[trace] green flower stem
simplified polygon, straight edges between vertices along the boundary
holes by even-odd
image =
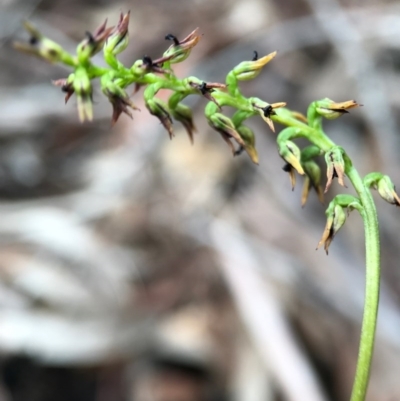
[[[218,112],[218,107],[215,103],[211,102],[208,102],[205,108],[204,113],[208,121],[212,116],[212,115]]]
[[[349,157],[345,153],[344,158],[346,167],[345,171],[359,197],[363,208],[361,212],[364,224],[366,253],[366,285],[364,309],[358,358],[354,384],[352,390],[351,401],[364,401],[366,395],[369,379],[375,339],[379,300],[380,274],[380,252],[379,229],[376,208],[371,193],[364,183],[356,169],[353,166]],[[306,138],[324,152],[329,151],[332,147],[336,146],[326,135],[321,129],[312,128],[300,121],[288,115],[287,110],[280,109],[270,118],[274,121],[290,127],[295,127],[300,129],[300,134],[295,136],[302,136]]]
[[[253,116],[254,115],[255,115],[253,108],[249,105],[248,99],[246,99],[242,97],[238,98],[233,96],[229,93],[218,90],[215,90],[212,94],[212,95],[216,101],[217,101],[220,106],[227,106],[235,108],[239,110],[251,112]]]
[[[308,108],[307,113],[307,119],[309,122],[311,127],[315,129],[320,130],[322,129],[322,116],[317,113],[316,110],[316,102],[312,102]]]
[[[358,359],[357,363],[356,374],[352,392],[351,401],[364,401],[367,390],[374,347],[378,311],[379,299],[380,277],[380,255],[379,228],[376,209],[373,199],[369,190],[365,187],[361,178],[356,170],[351,166],[346,172],[360,198],[364,211],[362,215],[364,223],[365,235],[366,257],[366,286],[364,310]]]
[[[245,120],[255,115],[255,113],[251,111],[239,110],[236,112],[235,112],[232,118],[232,122],[234,123],[235,127],[239,127]]]
[[[75,67],[78,65],[78,61],[77,58],[68,52],[64,50],[62,52],[60,63],[63,64],[73,67]]]
[[[104,58],[107,64],[113,69],[117,71],[120,70],[126,70],[126,67],[117,59],[115,55],[114,55],[110,52],[104,51]]]
[[[319,147],[323,152],[326,152],[333,147],[336,146],[334,142],[320,130],[315,129],[300,121],[295,118],[288,115],[287,109],[276,109],[276,114],[271,116],[272,120],[285,126],[290,127],[299,128],[300,130],[297,136],[299,137],[301,136],[306,138],[315,145]]]
[[[175,92],[169,97],[168,101],[168,105],[170,109],[174,109],[178,104],[181,101],[186,97],[185,94],[177,92]]]
[[[87,72],[90,78],[96,78],[101,77],[110,72],[114,70],[110,69],[109,69],[96,66],[92,64],[87,68]]]
[[[165,73],[165,77],[169,79],[176,79],[176,77],[172,68],[171,69],[171,65],[170,61],[167,61],[163,63],[163,70],[164,68],[167,72]]]
[[[226,79],[227,88],[230,95],[239,100],[243,100],[247,99],[241,94],[238,84],[238,81],[233,70],[227,74]]]
[[[172,90],[176,92],[180,92],[183,88],[181,83],[176,83],[169,80],[163,78],[157,77],[158,78],[156,82],[152,84],[148,85],[144,92],[144,95],[145,99],[151,99],[157,94],[159,90],[163,89],[167,89]]]
[[[306,162],[311,160],[316,157],[321,155],[322,153],[319,147],[318,147],[314,145],[310,145],[302,149],[301,154],[301,158],[302,162]]]
[[[276,114],[271,116],[271,119],[275,122],[279,123],[287,127],[293,127],[298,128],[302,131],[306,133],[307,132],[311,134],[316,132],[316,130],[299,120],[295,118],[290,116],[290,114],[289,110],[284,108],[282,108],[275,110]]]
[[[171,110],[176,108],[179,103],[189,95],[192,93],[182,92],[175,92],[175,93],[171,95],[168,101],[168,106]]]

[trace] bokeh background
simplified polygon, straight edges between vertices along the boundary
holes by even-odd
[[[120,58],[128,65],[145,54],[158,58],[169,44],[163,39],[168,32],[182,38],[198,26],[204,36],[187,61],[176,67],[178,76],[194,75],[208,81],[223,82],[226,73],[240,61],[251,59],[255,49],[262,55],[278,49],[278,55],[256,80],[242,84],[243,92],[273,102],[286,101],[290,108],[304,112],[311,101],[326,97],[339,101],[354,99],[365,105],[340,119],[324,124],[329,135],[347,150],[362,175],[375,170],[387,172],[400,187],[399,165],[400,51],[400,3],[396,1],[282,0],[151,0],[147,1],[65,0],[1,0],[0,23],[0,401],[348,401],[356,362],[364,293],[364,242],[361,218],[353,211],[331,247],[329,256],[315,249],[324,228],[326,203],[337,193],[352,193],[334,183],[322,206],[313,192],[304,209],[300,204],[302,179],[293,192],[277,151],[274,135],[259,117],[249,123],[256,132],[261,165],[253,166],[245,154],[234,159],[220,136],[210,129],[202,115],[206,100],[192,97],[186,101],[193,108],[198,132],[192,147],[181,125],[175,124],[176,137],[171,142],[157,120],[146,111],[139,93],[132,99],[143,111],[134,113],[134,121],[123,115],[114,127],[110,127],[111,107],[95,89],[95,121],[79,124],[74,97],[65,107],[62,93],[50,81],[67,76],[67,70],[13,51],[11,42],[25,37],[20,23],[26,18],[71,51],[87,31],[92,31],[106,18],[115,25],[121,11],[131,10],[130,45]],[[395,401],[400,399],[400,327],[399,210],[376,197],[381,224],[383,281],[377,343],[368,397],[368,401]]]

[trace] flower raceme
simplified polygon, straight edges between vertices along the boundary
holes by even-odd
[[[181,40],[171,33],[164,38],[172,43],[160,58],[154,59],[147,56],[137,60],[129,67],[124,66],[116,57],[129,45],[129,13],[122,13],[116,26],[107,26],[107,19],[92,33],[87,32],[85,38],[78,44],[75,55],[70,54],[58,44],[47,38],[29,23],[23,24],[30,35],[28,43],[15,42],[16,48],[42,58],[52,63],[61,63],[73,68],[73,72],[67,77],[53,81],[65,94],[65,103],[75,94],[77,101],[78,114],[81,121],[93,120],[93,80],[100,78],[102,92],[112,105],[112,125],[117,122],[122,113],[133,119],[132,111],[138,110],[126,90],[128,86],[134,85],[134,93],[143,87],[145,104],[150,113],[159,119],[171,139],[174,135],[174,120],[182,123],[192,144],[196,130],[191,109],[181,102],[189,95],[200,95],[206,100],[205,115],[209,124],[225,141],[234,156],[246,153],[255,164],[259,163],[255,134],[244,122],[248,118],[259,115],[275,133],[274,121],[287,126],[277,137],[279,153],[286,163],[283,169],[289,173],[293,189],[296,182],[296,173],[305,177],[301,200],[302,206],[306,203],[311,187],[315,190],[320,201],[323,202],[320,165],[315,159],[324,154],[327,168],[326,194],[335,177],[343,187],[347,171],[350,167],[349,160],[343,149],[337,146],[321,149],[309,135],[310,130],[322,130],[322,119],[336,119],[359,105],[355,100],[336,102],[327,98],[312,103],[308,109],[307,115],[287,109],[284,102],[269,103],[259,98],[245,98],[239,87],[239,82],[254,79],[276,55],[275,51],[260,58],[255,50],[253,59],[241,62],[226,75],[225,83],[208,82],[196,77],[177,78],[171,66],[186,60],[201,38],[198,27]],[[371,176],[367,179],[369,187],[376,188],[381,196],[390,203],[400,205],[399,199],[388,176]],[[330,230],[326,229],[324,243],[328,247],[338,229],[339,205],[330,218]],[[90,58],[102,51],[109,68],[97,67]],[[301,150],[293,140],[300,137],[306,137],[315,144]],[[166,102],[156,96],[161,89],[167,89],[173,92]],[[223,113],[225,106],[237,109],[232,118]]]
[[[51,63],[62,63],[74,69],[68,77],[53,81],[65,94],[65,103],[75,94],[77,101],[78,113],[80,121],[93,120],[93,80],[100,78],[102,92],[112,104],[112,124],[116,123],[122,113],[132,118],[132,111],[137,109],[127,92],[127,86],[134,85],[134,94],[144,87],[143,97],[147,108],[151,114],[157,117],[168,133],[170,138],[174,136],[173,119],[181,123],[193,144],[195,128],[191,109],[181,102],[189,95],[202,96],[207,102],[204,113],[209,124],[225,141],[234,156],[246,153],[255,164],[259,163],[255,134],[244,122],[252,116],[260,116],[268,125],[271,131],[275,132],[274,122],[286,126],[277,136],[279,154],[285,160],[284,171],[289,173],[292,189],[296,183],[296,173],[305,177],[301,200],[302,206],[306,203],[311,187],[315,190],[321,203],[336,177],[341,186],[345,187],[345,177],[355,189],[357,196],[339,194],[330,202],[326,212],[327,222],[321,239],[317,247],[323,246],[327,254],[334,237],[347,220],[346,211],[357,210],[363,218],[365,228],[367,285],[365,307],[357,368],[352,394],[351,401],[364,401],[369,380],[376,326],[379,297],[379,234],[375,204],[368,189],[376,189],[381,197],[392,205],[400,206],[400,198],[390,177],[377,172],[370,173],[362,180],[344,149],[336,145],[325,133],[322,126],[323,119],[337,119],[359,105],[355,100],[336,102],[328,98],[312,102],[308,108],[306,115],[286,108],[284,102],[269,103],[256,97],[246,98],[241,91],[238,83],[256,78],[265,66],[276,56],[276,51],[259,58],[256,50],[251,60],[243,61],[227,73],[224,83],[208,82],[197,77],[177,78],[171,66],[186,60],[201,38],[198,27],[181,41],[174,34],[166,34],[165,39],[173,42],[160,58],[153,59],[146,55],[127,68],[116,57],[128,46],[129,36],[128,29],[130,13],[122,13],[116,27],[107,27],[107,20],[92,33],[87,33],[73,55],[64,50],[60,45],[47,38],[29,23],[23,24],[31,37],[27,43],[14,43],[17,49],[39,57]],[[101,50],[109,68],[98,67],[90,59]],[[325,155],[327,181],[324,192],[321,185],[322,172],[318,158]],[[172,93],[166,102],[158,98],[156,93],[165,88]],[[312,144],[302,149],[294,142],[299,138],[306,138]],[[226,106],[235,109],[232,118],[224,114]]]
[[[145,86],[144,98],[146,106],[150,113],[159,119],[171,138],[173,137],[173,119],[182,123],[192,143],[194,139],[195,126],[190,108],[181,102],[189,95],[201,95],[210,103],[214,104],[216,108],[207,108],[212,111],[206,113],[209,124],[219,133],[235,155],[241,154],[244,149],[253,162],[259,164],[254,132],[242,124],[244,119],[235,122],[221,112],[224,106],[233,107],[244,114],[246,119],[258,114],[266,121],[270,128],[274,130],[272,119],[276,108],[283,107],[285,103],[269,103],[256,98],[246,99],[240,91],[238,85],[239,81],[252,79],[259,75],[264,66],[275,57],[276,51],[259,58],[257,53],[253,60],[240,62],[226,77],[226,83],[207,82],[194,77],[179,79],[175,75],[171,65],[184,61],[201,39],[198,27],[181,40],[171,34],[166,35],[165,39],[173,42],[159,59],[152,59],[146,56],[134,62],[131,67],[125,67],[117,58],[118,54],[124,50],[128,44],[129,38],[128,26],[130,13],[121,13],[117,26],[107,26],[107,19],[93,33],[87,32],[85,38],[78,44],[75,55],[70,54],[58,44],[48,39],[29,23],[24,24],[31,37],[28,43],[16,43],[15,48],[33,54],[53,63],[62,63],[73,67],[73,72],[66,78],[54,80],[53,83],[66,93],[65,99],[66,103],[74,94],[77,98],[78,113],[80,121],[93,120],[93,79],[100,78],[102,91],[112,105],[112,124],[116,123],[122,113],[133,117],[131,110],[138,110],[125,90],[130,85],[135,85],[135,91]],[[109,68],[104,68],[94,65],[91,58],[102,50]],[[167,102],[161,101],[156,95],[160,89],[168,89],[173,92]],[[233,143],[240,147],[236,150]]]

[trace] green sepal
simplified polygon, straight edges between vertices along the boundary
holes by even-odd
[[[152,115],[156,116],[160,121],[164,127],[168,132],[170,139],[172,139],[174,135],[173,133],[172,120],[167,104],[162,100],[158,98],[154,97],[146,100],[145,102],[146,106]]]
[[[285,140],[287,141],[282,141],[278,142],[278,148],[280,156],[300,174],[303,175],[305,174],[304,170],[301,164],[301,152],[298,146],[293,142],[289,140]]]
[[[244,142],[245,143],[244,148],[247,153],[254,164],[259,164],[259,159],[257,150],[255,146],[255,135],[253,131],[248,127],[244,125],[240,125],[237,129],[238,132],[240,136]]]
[[[186,130],[189,137],[191,143],[194,144],[194,132],[197,130],[193,122],[193,117],[191,109],[187,106],[181,103],[177,103],[174,108],[170,108],[170,111],[174,119],[182,123],[182,124]]]
[[[329,189],[334,179],[336,176],[340,185],[346,187],[344,180],[346,168],[345,159],[348,160],[345,156],[345,152],[343,148],[338,146],[333,146],[329,151],[325,153],[325,159],[327,166],[327,181],[325,189],[325,194]]]
[[[84,67],[78,67],[75,72],[73,83],[73,88],[77,98],[77,103],[79,118],[81,122],[87,120],[91,121],[93,118],[92,91],[92,87],[90,79]]]
[[[388,175],[383,175],[382,173],[374,172],[365,176],[363,181],[366,186],[370,188],[376,189],[381,197],[387,202],[396,206],[400,206],[400,196],[396,193],[396,189],[391,179]]]
[[[328,251],[330,245],[338,231],[342,228],[346,220],[346,215],[345,208],[349,212],[354,209],[356,209],[362,214],[364,213],[363,208],[359,199],[351,195],[345,195],[341,194],[336,196],[330,203],[326,211],[327,221],[322,237],[317,246],[317,250],[323,244],[327,255]]]

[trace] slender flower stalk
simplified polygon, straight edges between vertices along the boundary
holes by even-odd
[[[243,61],[226,74],[225,83],[207,82],[196,77],[178,78],[170,65],[186,60],[201,38],[198,27],[182,40],[170,33],[164,37],[172,43],[160,58],[154,60],[146,56],[127,67],[117,59],[117,55],[127,47],[129,39],[128,29],[130,12],[121,15],[116,27],[107,27],[105,22],[92,34],[88,33],[78,46],[76,55],[71,55],[58,44],[47,38],[29,23],[24,25],[30,36],[28,43],[15,43],[17,49],[32,54],[52,63],[62,63],[74,69],[68,77],[52,81],[66,93],[65,102],[74,94],[77,98],[78,114],[81,121],[93,119],[92,81],[100,78],[102,91],[112,105],[112,124],[116,123],[122,113],[132,118],[131,110],[137,109],[125,88],[134,84],[134,94],[144,87],[143,97],[147,108],[151,114],[158,118],[172,140],[174,133],[174,120],[182,124],[193,144],[195,128],[191,109],[181,102],[190,95],[202,96],[207,103],[205,107],[205,116],[209,124],[227,144],[234,157],[246,153],[253,163],[259,164],[255,133],[243,123],[252,116],[260,116],[274,133],[276,122],[286,127],[277,135],[278,152],[285,162],[284,171],[288,172],[293,189],[296,183],[296,173],[304,177],[304,183],[301,204],[305,205],[311,188],[314,188],[320,201],[334,183],[335,177],[343,188],[350,182],[358,196],[337,195],[330,203],[326,212],[327,222],[318,247],[323,246],[327,254],[334,237],[346,222],[346,212],[357,210],[364,221],[366,254],[366,284],[365,303],[358,360],[351,401],[364,401],[367,391],[374,345],[379,298],[380,264],[379,230],[376,209],[369,189],[376,189],[383,199],[393,205],[400,206],[400,199],[390,178],[378,172],[371,173],[362,179],[344,149],[334,143],[323,131],[323,119],[337,119],[360,105],[354,100],[336,102],[327,98],[311,103],[306,114],[288,109],[283,101],[271,103],[255,97],[247,98],[241,92],[239,82],[256,78],[265,66],[276,56],[276,51],[260,58],[255,50],[252,59]],[[320,155],[325,157],[327,182],[323,192],[321,181],[323,176],[320,165],[316,160]],[[102,49],[108,68],[94,65],[91,58]],[[156,96],[161,89],[167,89],[172,92],[167,102]],[[305,138],[312,144],[302,149],[294,142],[299,138]],[[224,114],[226,106],[236,110],[231,118]]]
[[[371,178],[371,174],[367,175],[363,181],[347,154],[341,149],[344,166],[342,179],[346,174],[358,195],[358,199],[353,197],[342,200],[337,204],[350,210],[355,209],[360,213],[364,223],[366,258],[366,287],[363,319],[362,323],[360,345],[354,384],[351,396],[351,401],[364,401],[366,396],[370,374],[375,338],[379,301],[380,277],[380,249],[379,228],[375,204],[369,190],[376,182],[376,175]],[[317,124],[309,117],[314,115],[319,119],[315,109],[319,102],[315,102],[310,105],[308,116],[308,125],[295,119],[286,112],[280,113],[271,118],[277,122],[296,129],[294,136],[299,137],[305,137],[327,155],[332,151],[338,148],[326,135],[322,129],[321,120]],[[319,245],[324,244],[326,253],[335,234],[343,224],[343,214],[335,225],[335,216],[331,214],[330,207],[327,211],[328,217],[328,222]],[[393,198],[398,195],[394,192],[394,186],[390,186]],[[328,225],[330,230],[327,234]],[[383,177],[382,173],[379,178]]]

